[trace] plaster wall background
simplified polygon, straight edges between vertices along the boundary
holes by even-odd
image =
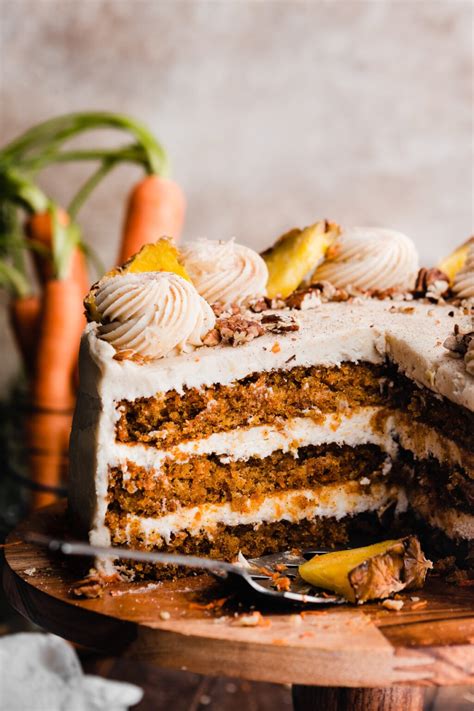
[[[185,237],[235,238],[260,250],[286,229],[325,217],[347,224],[377,224],[400,229],[415,238],[424,264],[431,264],[471,233],[473,205],[472,148],[473,4],[463,0],[356,0],[259,2],[232,0],[0,0],[0,138],[3,143],[36,122],[69,111],[104,109],[129,113],[148,123],[169,151],[174,177],[181,183],[189,200]],[[133,169],[121,168],[104,182],[80,216],[86,239],[96,248],[107,266],[114,262],[125,195],[139,174]],[[44,177],[43,186],[64,204],[85,175],[82,168],[70,167],[50,170]],[[6,358],[1,380],[4,384],[15,366],[15,357],[5,320],[0,325]],[[113,142],[113,136],[100,135],[96,142]]]

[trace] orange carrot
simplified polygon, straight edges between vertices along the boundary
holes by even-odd
[[[52,215],[48,212],[39,212],[30,216],[26,222],[25,229],[28,238],[33,242],[49,250],[52,248]],[[70,270],[70,274],[75,281],[80,285],[82,295],[85,296],[89,289],[90,283],[87,272],[86,261],[83,253],[80,249],[76,247],[73,252],[71,259]],[[53,278],[53,269],[51,259],[44,255],[38,252],[33,253],[35,265],[39,280],[43,285],[49,279]],[[57,213],[59,222],[64,226],[68,225],[70,221],[68,214],[63,210],[59,208]]]
[[[35,377],[32,388],[33,404],[37,407],[48,410],[61,411],[72,409],[75,399],[73,377],[81,335],[85,323],[82,304],[83,294],[80,286],[73,278],[62,280],[51,280],[46,283],[44,289],[40,329],[37,354]]]
[[[135,187],[129,197],[123,232],[121,248],[117,264],[122,264],[134,254],[139,251],[144,244],[156,241],[160,236],[169,236],[178,240],[180,235],[184,219],[185,207],[185,197],[178,184],[170,180],[154,175],[149,175],[140,181]]]
[[[28,459],[30,475],[33,482],[52,487],[58,487],[65,482],[67,474],[67,450],[72,418],[72,412],[53,412],[33,411],[28,417],[26,433],[28,444]],[[51,503],[57,498],[53,492],[32,490],[32,507],[36,508]]]
[[[18,297],[13,299],[10,303],[10,321],[16,342],[21,354],[26,371],[28,375],[32,375],[35,361],[41,304],[39,296],[31,295],[33,296]]]

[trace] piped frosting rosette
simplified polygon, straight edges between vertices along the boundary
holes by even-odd
[[[405,291],[413,288],[418,270],[418,255],[413,242],[406,235],[390,229],[353,227],[343,231],[336,244],[332,255],[317,268],[312,281],[328,281],[338,288],[352,287],[361,291],[376,290],[384,291],[390,289]]]
[[[181,252],[184,265],[192,281],[200,295],[210,303],[215,303],[219,302],[223,304],[240,303],[248,298],[265,295],[268,278],[268,270],[263,258],[253,250],[237,243],[233,240],[221,241],[201,239],[183,247]]]
[[[209,305],[198,293],[192,284],[176,274],[168,272],[145,272],[147,273],[121,275],[105,280],[94,296],[100,320],[99,337],[109,343],[119,352],[131,352],[145,358],[156,359],[202,345],[202,339],[215,324],[215,316]]]
[[[458,297],[462,299],[474,299],[474,242],[472,242],[469,247],[464,266],[455,276],[452,288],[453,293]]]

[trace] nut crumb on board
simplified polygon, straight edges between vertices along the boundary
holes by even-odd
[[[427,600],[418,600],[411,605],[411,611],[420,609],[425,608],[428,604]]]
[[[236,616],[232,622],[232,626],[247,627],[271,627],[271,621],[263,616],[259,611],[255,611],[248,614],[244,614]]]
[[[404,605],[404,601],[402,600],[387,599],[382,602],[382,606],[386,609],[387,609],[391,611],[398,611],[402,609]]]

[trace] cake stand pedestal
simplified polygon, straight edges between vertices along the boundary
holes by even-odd
[[[295,611],[263,610],[262,624],[253,627],[243,626],[238,601],[231,598],[223,605],[214,602],[226,594],[209,576],[203,575],[157,584],[143,582],[114,584],[98,599],[74,599],[68,590],[80,575],[73,561],[22,541],[21,534],[29,530],[59,537],[68,537],[65,504],[59,503],[36,512],[11,534],[5,549],[4,588],[12,606],[30,620],[48,631],[103,654],[150,662],[159,666],[217,676],[226,675],[258,681],[293,684],[294,709],[335,711],[345,709],[360,711],[414,711],[422,708],[422,687],[474,683],[474,592],[472,588],[451,586],[433,578],[421,592],[404,595],[405,606],[398,612],[388,611],[379,604],[308,610],[301,615]]]

